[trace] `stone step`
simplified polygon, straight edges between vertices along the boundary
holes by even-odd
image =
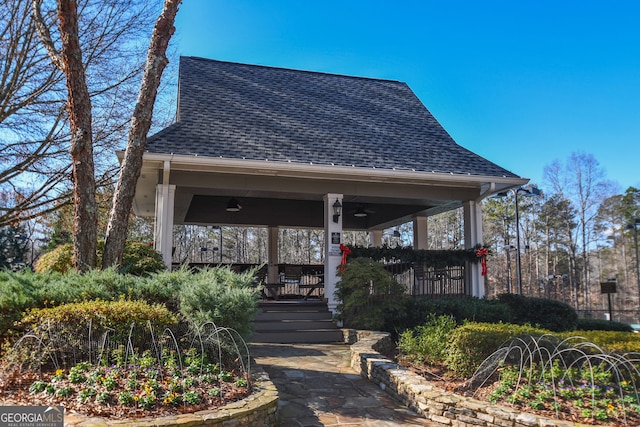
[[[255,321],[258,322],[266,321],[291,320],[332,320],[332,315],[328,312],[312,312],[272,311],[266,312],[260,312],[256,317]]]
[[[328,343],[343,342],[342,332],[332,320],[332,316],[327,307],[326,303],[306,301],[272,301],[260,303],[260,311],[254,323],[254,335],[249,341],[259,343]]]
[[[283,320],[278,320],[260,321],[254,322],[254,328],[255,332],[268,331],[305,330],[331,329],[335,329],[335,324],[329,319],[316,320],[310,319],[287,319]]]
[[[343,335],[341,330],[337,329],[332,330],[315,330],[311,331],[307,330],[299,331],[286,331],[264,332],[257,332],[251,337],[250,342],[259,343],[285,343],[289,344],[296,343],[343,343]]]
[[[286,301],[280,300],[278,301],[263,301],[259,303],[259,307],[266,310],[273,310],[284,311],[288,310],[293,311],[305,310],[328,311],[327,304],[324,302],[315,301],[293,300],[288,300]]]

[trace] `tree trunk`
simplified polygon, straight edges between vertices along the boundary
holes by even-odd
[[[78,34],[78,15],[75,0],[60,0],[58,4],[58,14],[62,44],[61,55],[63,66],[67,81],[70,128],[72,136],[70,150],[72,159],[74,190],[74,246],[75,266],[78,271],[86,271],[96,266],[97,208],[95,197],[95,184],[92,139],[92,106],[87,86]]]
[[[114,195],[113,204],[106,232],[103,260],[103,268],[120,265],[127,235],[128,221],[132,206],[137,181],[141,170],[143,154],[146,146],[147,134],[151,125],[154,104],[162,74],[168,62],[166,55],[167,47],[172,36],[175,31],[174,22],[181,0],[165,0],[163,10],[156,23],[151,37],[143,79],[131,123],[127,145]]]

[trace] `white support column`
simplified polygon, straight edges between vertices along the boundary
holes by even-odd
[[[424,250],[428,249],[428,224],[426,216],[413,216],[413,248],[417,250]]]
[[[279,229],[278,227],[268,227],[268,264],[267,283],[279,283],[278,270],[279,255],[278,251]]]
[[[370,239],[370,243],[372,247],[380,247],[382,246],[382,242],[383,230],[371,230],[369,233]]]
[[[161,184],[156,185],[156,203],[154,248],[162,254],[163,261],[168,268],[171,269],[173,244],[173,229],[174,207],[175,185]]]
[[[333,205],[337,199],[342,204],[343,194],[327,194],[323,197],[324,203],[324,223],[325,245],[324,282],[324,294],[328,304],[328,308],[333,314],[337,314],[337,308],[338,302],[334,295],[336,288],[336,284],[338,280],[337,273],[342,257],[340,249],[340,243],[342,243],[342,215],[339,217],[337,222],[333,222]]]
[[[465,247],[472,250],[477,244],[483,244],[482,216],[480,203],[475,201],[468,201],[463,203],[464,217],[464,233]],[[485,278],[481,274],[482,269],[480,262],[476,263],[468,263],[466,270],[466,275],[465,280],[470,286],[469,290],[472,296],[482,298],[485,294]]]

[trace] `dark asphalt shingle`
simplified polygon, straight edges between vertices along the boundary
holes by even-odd
[[[405,83],[387,80],[354,77],[225,62],[192,57],[180,57],[178,122],[149,138],[147,151],[152,152],[270,161],[406,170],[502,177],[516,177],[516,175],[458,145],[430,113]]]

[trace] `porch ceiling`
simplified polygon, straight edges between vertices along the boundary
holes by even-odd
[[[277,226],[311,228],[323,228],[323,196],[328,193],[343,194],[343,228],[364,230],[385,228],[406,222],[418,214],[430,215],[460,207],[464,201],[479,200],[486,195],[527,183],[526,179],[506,177],[451,176],[447,174],[430,174],[407,171],[363,170],[359,168],[303,166],[271,162],[258,168],[246,161],[240,163],[216,159],[187,156],[165,156],[146,153],[141,176],[138,182],[134,207],[137,215],[153,216],[155,209],[155,191],[157,184],[165,182],[176,186],[175,195],[174,224]],[[226,207],[231,197],[237,199],[242,208],[239,212],[227,212]],[[367,213],[366,217],[355,217],[354,213],[360,208]]]

